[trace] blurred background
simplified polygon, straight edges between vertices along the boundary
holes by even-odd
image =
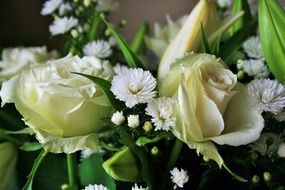
[[[46,45],[50,48],[54,48],[59,46],[62,38],[58,37],[51,38],[48,31],[48,26],[52,19],[50,16],[41,16],[40,11],[44,0],[0,0],[0,7],[1,8],[0,15],[0,47],[7,47],[21,45],[29,46]],[[113,13],[111,18],[114,23],[117,23],[124,18],[127,22],[126,27],[122,30],[123,34],[127,39],[131,39],[138,26],[145,21],[148,21],[152,27],[154,22],[165,23],[165,16],[168,14],[174,19],[186,14],[190,13],[193,7],[199,0],[118,0],[120,4],[120,10]],[[282,4],[285,5],[285,0],[281,0]]]
[[[44,0],[0,0],[0,27],[1,25],[0,34],[0,46],[5,47],[16,46],[20,45],[31,46],[46,45],[50,48],[55,48],[59,46],[61,42],[61,37],[55,37],[51,38],[48,29],[48,25],[52,20],[51,16],[41,16],[40,11]],[[111,18],[114,23],[117,23],[124,18],[127,22],[126,26],[122,31],[124,36],[128,39],[130,39],[140,24],[146,21],[150,22],[151,26],[153,26],[154,21],[164,23],[165,21],[165,15],[169,14],[172,18],[176,18],[182,15],[190,12],[192,8],[198,0],[118,0],[120,4],[120,10],[113,13]]]

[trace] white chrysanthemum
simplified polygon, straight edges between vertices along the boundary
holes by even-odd
[[[140,123],[139,119],[139,115],[129,115],[127,119],[128,123],[128,126],[132,128],[134,128],[138,127]]]
[[[171,179],[172,181],[175,185],[174,184],[174,189],[178,188],[176,187],[183,188],[184,184],[188,182],[189,178],[189,177],[186,170],[181,169],[181,171],[179,171],[179,169],[175,167],[174,169],[170,171],[171,175]]]
[[[174,128],[176,120],[175,115],[175,111],[176,101],[171,98],[162,97],[162,98],[155,99],[150,101],[147,106],[146,110],[146,114],[152,116],[152,117],[151,121],[154,123],[155,127],[155,131],[160,130],[162,130],[169,131],[173,126]]]
[[[122,111],[118,111],[114,113],[111,119],[111,120],[114,124],[118,125],[122,124],[125,120],[125,116],[124,116]]]
[[[248,74],[248,75],[253,77],[257,79],[263,78],[267,78],[268,77],[270,73],[269,70],[266,65],[262,59],[250,59],[248,60],[240,60],[239,59],[238,64],[242,65],[243,71]]]
[[[262,133],[262,134],[258,140],[248,146],[251,148],[251,149],[259,153],[264,156],[266,155],[271,156],[277,152],[279,146],[282,141],[281,136],[280,134],[271,133],[269,132],[265,132],[267,133]]]
[[[118,75],[124,75],[125,71],[126,73],[130,70],[129,69],[127,66],[119,64],[118,62],[113,68],[115,73]]]
[[[89,43],[84,46],[83,51],[84,55],[93,56],[100,58],[105,58],[110,56],[112,52],[111,48],[108,42],[107,42],[103,40],[97,40]]]
[[[284,142],[279,145],[277,153],[278,153],[278,156],[284,158],[285,156],[285,143]]]
[[[63,34],[67,32],[78,24],[78,19],[77,19],[73,17],[65,17],[58,19],[54,20],[54,22],[49,26],[49,30],[53,36],[54,35]]]
[[[59,13],[60,15],[64,15],[67,11],[71,11],[72,9],[72,7],[70,3],[66,2],[67,3],[62,3],[59,7]]]
[[[100,184],[101,185],[94,184],[96,185],[91,185],[91,184],[87,186],[82,190],[108,190],[107,187],[104,186]]]
[[[139,68],[140,69],[129,69],[124,71],[123,74],[119,74],[117,75],[113,78],[112,83],[111,90],[116,97],[118,99],[125,102],[126,106],[130,108],[140,103],[146,103],[154,97],[156,93],[154,90],[156,86],[156,80],[151,74],[149,71],[143,71],[143,70]]]
[[[277,80],[263,79],[256,79],[254,80],[248,84],[248,89],[250,97],[251,104],[259,111],[261,112],[265,111],[266,112],[277,113],[282,111],[282,110],[285,106],[285,87],[281,84],[276,81]]]
[[[252,37],[251,37],[243,43],[243,46],[242,46],[245,52],[248,56],[252,58],[263,59],[264,56],[263,55],[262,48],[259,38],[260,37],[254,36]]]
[[[135,183],[131,190],[148,190],[148,187],[144,188],[141,186],[139,186]]]
[[[219,7],[223,8],[230,7],[231,3],[232,5],[232,0],[217,0],[217,3]]]
[[[48,15],[54,12],[59,6],[62,2],[62,0],[49,0],[45,2],[43,6],[41,11],[41,15]]]
[[[96,7],[97,11],[104,12],[117,11],[119,8],[119,3],[113,0],[95,0],[96,3],[97,1],[97,5]]]

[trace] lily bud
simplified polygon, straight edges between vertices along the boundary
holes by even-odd
[[[0,144],[0,189],[8,189],[9,185],[11,181],[16,163],[17,157],[17,153],[15,148],[14,145],[8,142],[6,142]]]
[[[175,38],[170,44],[166,50],[159,65],[158,78],[160,80],[168,73],[171,64],[177,59],[182,57],[186,53],[194,51],[198,53],[202,46],[201,25],[202,25],[210,45],[237,20],[242,16],[243,12],[241,12],[232,17],[229,17],[224,20],[220,20],[219,16],[216,9],[215,4],[213,0],[200,0],[198,4],[194,8],[183,26],[178,33]]]
[[[141,180],[140,171],[140,170],[137,164],[138,162],[136,158],[133,154],[128,147],[124,147],[122,150],[116,153],[109,159],[103,163],[103,167],[108,174],[113,178],[116,180],[120,181],[131,182],[136,182]]]

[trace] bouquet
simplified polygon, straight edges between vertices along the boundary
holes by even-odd
[[[1,96],[0,153],[0,190],[49,190],[53,189],[70,190],[118,190],[219,189],[257,189],[284,190],[285,162],[284,124],[285,118],[285,31],[285,11],[276,0],[241,1],[217,0],[200,0],[189,15],[183,16],[175,21],[168,17],[166,26],[156,24],[152,35],[147,23],[143,23],[136,33],[132,41],[127,42],[119,31],[126,24],[124,20],[118,24],[112,23],[108,15],[118,9],[118,2],[111,0],[46,0],[43,5],[41,15],[49,15],[54,19],[49,28],[51,36],[62,35],[65,40],[64,46],[56,50],[49,50],[45,47],[19,47],[2,49],[2,59],[0,63]]]

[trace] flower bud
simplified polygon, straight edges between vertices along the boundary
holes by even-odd
[[[255,184],[259,183],[260,179],[258,175],[254,175],[251,180],[252,180],[252,183]]]
[[[145,132],[149,132],[152,131],[153,127],[154,126],[150,123],[152,122],[146,121],[143,126],[143,128]]]
[[[15,148],[14,145],[8,142],[6,142],[0,144],[0,177],[1,175],[0,184],[0,189],[4,190],[8,188],[11,181],[12,175],[13,177],[14,170],[16,163],[17,157],[17,153]]]
[[[151,149],[151,153],[153,156],[157,156],[159,154],[159,150],[157,146],[155,146]]]
[[[263,179],[267,182],[271,180],[271,173],[269,172],[264,172],[263,175]]]
[[[129,149],[128,147],[124,147],[122,150],[116,153],[109,159],[103,163],[103,167],[108,174],[113,178],[118,181],[133,182],[139,181],[141,179],[140,170],[138,166],[137,165],[137,159]]]

